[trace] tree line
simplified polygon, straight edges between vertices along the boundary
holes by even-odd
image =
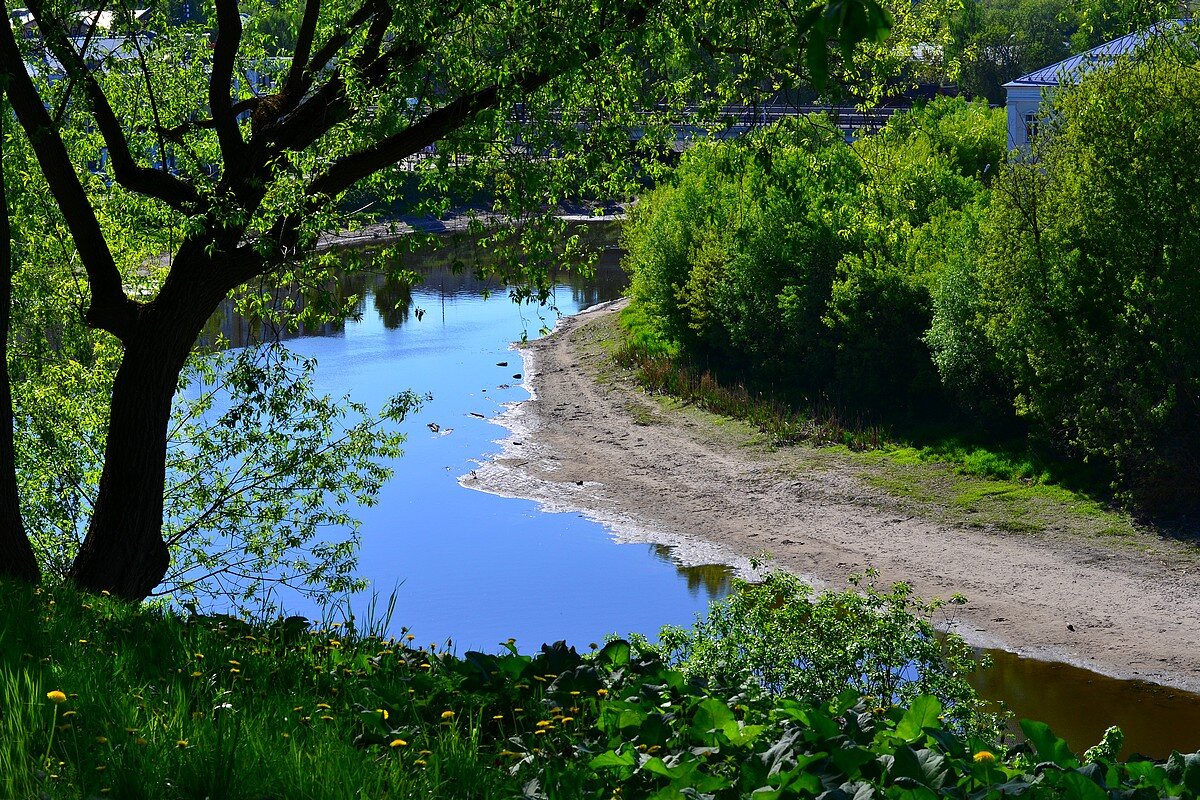
[[[979,102],[942,99],[892,120],[882,132],[849,145],[821,119],[782,125],[741,142],[706,145],[686,154],[673,180],[643,199],[626,233],[634,297],[684,358],[804,404],[826,399],[882,419],[959,419],[1006,437],[1015,431],[1069,459],[1092,464],[1121,491],[1156,510],[1194,506],[1200,491],[1200,311],[1194,300],[1200,287],[1197,128],[1200,106],[1194,50],[1173,41],[1097,72],[1055,97],[1033,159],[1006,155],[1004,113]]]

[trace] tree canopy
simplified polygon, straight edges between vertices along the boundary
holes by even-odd
[[[467,200],[483,201],[511,223],[489,238],[496,251],[536,293],[538,268],[562,253],[547,211],[565,197],[618,195],[646,177],[671,137],[670,123],[688,103],[714,111],[725,103],[852,71],[850,58],[886,35],[892,16],[874,0],[685,2],[681,0],[604,0],[600,2],[363,0],[207,0],[183,14],[170,4],[135,14],[129,3],[102,2],[93,15],[64,0],[32,0],[29,27],[0,29],[0,74],[21,131],[5,129],[37,166],[23,186],[28,209],[60,248],[61,265],[78,287],[74,310],[94,332],[79,363],[107,359],[111,375],[95,388],[112,398],[94,439],[95,505],[78,511],[86,523],[67,575],[80,586],[132,599],[145,597],[166,575],[172,555],[162,533],[173,398],[203,325],[224,298],[246,284],[318,286],[331,269],[330,235],[401,210],[438,213]],[[28,578],[40,574],[19,515],[9,514],[0,530],[3,570]],[[1,447],[3,508],[19,508],[10,448]],[[9,287],[24,254],[16,254],[7,273]]]

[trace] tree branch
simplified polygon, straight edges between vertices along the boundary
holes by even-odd
[[[322,0],[306,0],[304,13],[290,67],[281,92],[282,96],[289,101],[299,100],[306,91],[305,74],[312,48]]]
[[[109,151],[114,177],[118,184],[134,192],[159,199],[177,211],[185,212],[193,205],[199,202],[199,196],[193,187],[169,173],[139,166],[133,156],[121,125],[93,72],[87,67],[83,54],[77,52],[68,39],[60,20],[46,15],[43,0],[30,0],[29,6],[48,48],[63,65],[72,79],[84,87],[99,130]]]
[[[71,234],[86,271],[91,295],[91,304],[86,317],[88,324],[108,331],[124,341],[131,335],[141,306],[124,294],[121,277],[90,202],[75,171],[62,139],[54,125],[43,101],[27,72],[10,24],[0,24],[0,72],[9,78],[9,98],[20,122],[31,142],[37,159]],[[0,6],[7,21],[9,12],[5,0],[0,0]]]
[[[217,36],[214,46],[212,68],[208,89],[210,109],[226,169],[240,159],[245,147],[234,109],[232,95],[235,58],[241,42],[242,26],[238,0],[216,0]]]

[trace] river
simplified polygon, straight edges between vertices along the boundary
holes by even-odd
[[[653,633],[666,624],[686,625],[729,590],[733,574],[722,565],[683,566],[664,545],[618,544],[601,525],[574,514],[546,514],[534,503],[463,489],[457,479],[500,449],[497,441],[507,433],[490,421],[508,404],[527,398],[521,358],[509,343],[540,335],[555,324],[555,310],[512,303],[498,286],[452,270],[445,254],[404,265],[425,277],[411,292],[381,276],[359,274],[338,289],[360,297],[358,317],[292,338],[290,348],[318,360],[317,389],[377,407],[391,394],[408,389],[433,397],[401,426],[408,436],[404,456],[391,464],[396,476],[384,487],[376,506],[358,510],[362,523],[360,571],[378,595],[397,599],[392,628],[408,627],[423,643],[446,643],[460,653],[470,649],[494,650],[511,636],[524,651],[562,638],[582,648],[610,634]],[[1135,681],[1117,681],[1078,668],[992,651],[993,668],[975,675],[974,682],[983,697],[1004,701],[1016,714],[1045,720],[1079,752],[1098,741],[1107,725],[1120,724],[1127,734],[1127,750],[1157,757],[1200,749],[1200,697]],[[560,274],[552,298],[557,311],[567,315],[619,295],[626,284],[614,251],[608,250],[591,280]],[[229,313],[216,322],[235,345],[245,343],[248,332],[239,318]],[[291,598],[288,611],[320,618],[322,610],[315,604]]]

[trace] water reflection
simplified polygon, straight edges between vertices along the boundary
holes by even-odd
[[[1068,664],[1035,660],[1006,651],[988,650],[994,666],[988,670],[978,670],[969,680],[984,699],[1004,701],[1017,718],[1031,718],[1046,722],[1079,753],[1099,742],[1106,728],[1112,725],[1121,727],[1126,737],[1122,758],[1137,752],[1158,759],[1167,758],[1173,749],[1189,753],[1200,749],[1200,696],[1136,680],[1117,680]]]
[[[456,300],[508,293],[506,285],[493,277],[485,277],[488,253],[467,240],[403,255],[379,269],[367,268],[338,274],[327,281],[319,298],[291,286],[272,290],[274,308],[288,308],[297,314],[316,301],[328,308],[348,308],[348,316],[318,325],[301,324],[295,331],[248,318],[238,313],[234,302],[227,300],[209,322],[200,340],[208,344],[220,338],[231,347],[242,347],[268,339],[285,341],[344,334],[347,319],[362,319],[370,309],[387,330],[393,331],[430,313],[445,322],[446,304]],[[573,270],[550,271],[549,282],[557,288],[553,302],[561,306],[568,291],[570,310],[585,308],[619,296],[629,281],[620,266],[620,252],[611,242],[598,241],[598,257],[590,276]],[[407,274],[416,280],[411,282],[400,276]],[[366,252],[368,262],[373,254]]]
[[[675,567],[677,574],[685,580],[689,591],[694,596],[702,596],[706,598],[718,598],[726,595],[731,591],[734,574],[730,567],[721,564],[689,565],[680,564],[674,559],[672,547],[660,544],[650,544],[649,549],[654,557]]]

